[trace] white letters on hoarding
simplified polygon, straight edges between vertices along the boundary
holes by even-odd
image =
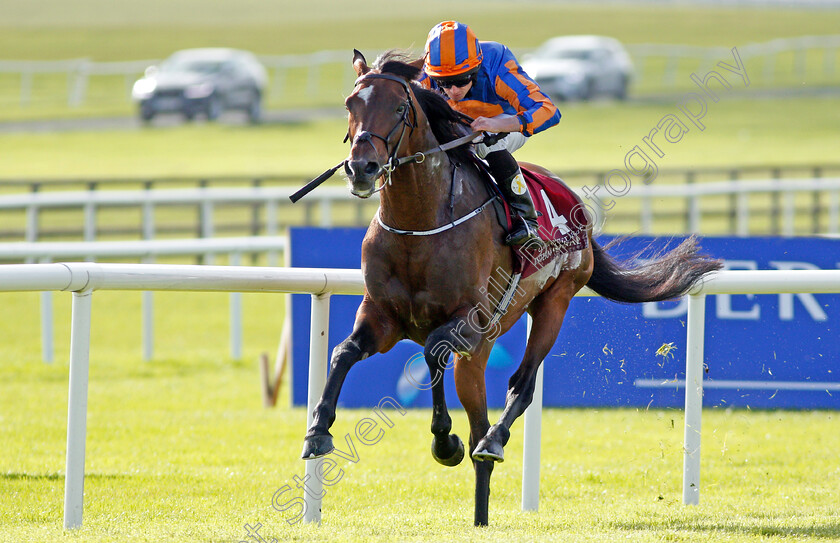
[[[722,294],[717,294],[715,302],[716,308],[715,317],[721,320],[760,320],[761,314],[761,309],[758,298],[753,294],[738,295]],[[828,316],[813,294],[807,293],[796,294],[786,293],[778,295],[778,318],[783,321],[792,321],[795,316],[795,299],[799,300],[811,319],[818,322],[827,321]],[[667,303],[651,302],[643,304],[643,318],[654,319],[678,318],[687,315],[687,297],[683,297],[674,306],[674,302]],[[778,270],[800,270],[821,269],[817,266],[808,262],[785,261],[771,261],[769,265]],[[726,260],[724,266],[725,270],[759,270],[757,261],[745,260]],[[733,305],[733,298],[739,302]]]

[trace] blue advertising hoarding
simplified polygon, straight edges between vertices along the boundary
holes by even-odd
[[[840,343],[836,335],[836,323],[840,318],[840,294],[785,294],[777,295],[709,295],[706,302],[705,381],[704,406],[767,408],[840,408]],[[545,361],[544,403],[548,406],[601,406],[682,407],[684,399],[686,300],[624,306],[598,298],[577,297],[570,306],[556,344]],[[421,355],[422,347],[404,340],[388,353],[376,355],[358,363],[349,373],[338,404],[347,407],[373,407],[383,397],[392,396],[408,407],[431,407],[431,392],[411,384],[428,382],[428,371]],[[705,253],[725,260],[728,269],[832,269],[840,267],[840,240],[804,238],[704,238],[701,242]],[[293,228],[290,233],[292,267],[359,268],[364,229]],[[486,374],[488,404],[492,407],[503,407],[508,380],[525,354],[526,327],[524,318],[495,343]],[[293,404],[306,405],[310,298],[307,294],[292,296],[293,335]],[[330,350],[350,334],[361,296],[332,296],[330,314]],[[609,253],[621,256],[676,245],[682,238],[661,239],[638,237],[626,239]],[[444,379],[448,405],[458,406],[451,370]],[[607,235],[597,239],[603,245],[611,240]]]

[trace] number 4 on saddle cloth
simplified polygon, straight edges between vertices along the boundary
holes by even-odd
[[[587,229],[589,225],[584,205],[579,197],[560,180],[521,167],[524,180],[538,215],[539,235],[545,244],[529,243],[514,247],[515,260],[514,265],[514,273],[521,273],[521,278],[526,278],[553,261],[561,255],[586,248],[588,244]],[[508,231],[512,228],[512,217],[510,207],[499,194],[504,208],[505,225]]]

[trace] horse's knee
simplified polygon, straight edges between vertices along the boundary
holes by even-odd
[[[365,348],[356,336],[351,336],[334,348],[330,361],[330,371],[325,388],[321,397],[313,412],[314,420],[311,428],[317,433],[326,433],[326,429],[332,425],[335,419],[336,402],[345,377],[354,364],[368,356]]]
[[[536,377],[538,365],[534,367],[527,366],[523,364],[511,377],[508,384],[508,401],[518,399],[527,404],[531,403],[536,385]]]
[[[437,373],[447,369],[450,353],[455,350],[455,346],[439,333],[434,333],[427,338],[424,349],[424,357],[426,361],[433,379]]]
[[[428,365],[433,379],[437,375],[441,375],[444,370],[450,368],[449,359],[451,353],[456,353],[469,358],[479,343],[472,338],[466,338],[459,332],[464,322],[459,320],[434,330],[427,338],[424,349],[424,356]]]
[[[530,378],[525,380],[518,386],[514,385],[508,390],[507,399],[507,403],[511,403],[515,401],[523,405],[523,409],[528,407],[532,402],[535,389],[535,378]]]
[[[357,362],[368,357],[369,355],[360,344],[360,342],[351,337],[347,339],[335,347],[332,353],[331,360],[331,369],[348,369]]]

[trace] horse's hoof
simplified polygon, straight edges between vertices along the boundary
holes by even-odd
[[[431,450],[433,458],[439,463],[443,465],[452,467],[458,465],[463,459],[465,455],[465,448],[461,439],[457,435],[453,434],[448,437],[450,447],[453,443],[453,441],[457,442],[454,447],[454,453],[447,457],[439,457],[436,453],[436,438],[433,438]]]
[[[304,441],[304,445],[301,458],[305,460],[313,459],[322,457],[328,454],[334,450],[331,434],[323,434],[321,435],[307,436]]]
[[[471,455],[474,460],[479,461],[485,461],[504,462],[504,450],[502,445],[497,441],[484,437],[478,444]]]

